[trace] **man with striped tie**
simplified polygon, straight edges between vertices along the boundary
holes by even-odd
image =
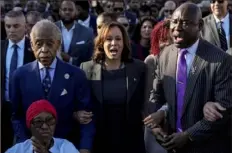
[[[224,51],[225,51],[229,52],[231,47],[232,47],[231,38],[232,40],[232,15],[229,13],[228,8],[228,1],[230,0],[210,0],[210,5],[212,13],[208,16],[204,18],[204,26],[202,30],[202,37],[211,43],[219,47]]]
[[[164,49],[159,59],[159,66],[157,76],[154,81],[153,87],[153,91],[150,98],[154,103],[158,107],[165,104],[167,101],[168,109],[163,115],[163,119],[165,118],[165,114],[167,114],[167,121],[168,129],[164,135],[160,130],[156,133],[156,138],[161,137],[159,140],[162,146],[170,152],[181,153],[230,153],[230,146],[232,142],[228,135],[231,130],[229,125],[229,114],[226,112],[222,118],[214,122],[210,122],[204,118],[203,109],[204,105],[209,101],[217,102],[224,108],[231,108],[232,104],[232,57],[227,54],[217,47],[200,38],[200,32],[203,25],[202,14],[200,8],[196,5],[192,3],[185,3],[176,9],[172,16],[170,24],[170,28],[173,44]]]
[[[93,122],[79,126],[79,122],[74,117],[74,112],[82,110],[90,111],[90,90],[84,72],[77,67],[75,67],[56,58],[56,54],[61,46],[61,33],[58,27],[53,23],[48,20],[41,20],[35,24],[35,25],[32,29],[30,37],[33,52],[36,58],[36,60],[20,68],[15,71],[12,78],[11,95],[11,99],[13,108],[12,121],[15,134],[17,138],[17,142],[21,142],[31,137],[29,130],[28,132],[25,122],[25,113],[32,102],[41,99],[47,99],[53,104],[57,111],[58,118],[58,122],[54,136],[60,138],[67,139],[80,149],[80,153],[88,153],[91,148],[94,131]]]

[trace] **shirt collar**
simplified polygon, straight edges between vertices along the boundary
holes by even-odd
[[[56,68],[57,60],[56,58],[55,58],[49,68],[51,69],[55,69]],[[38,61],[39,68],[40,70],[46,67],[43,65]]]
[[[79,20],[78,21],[78,22],[83,24],[88,25],[90,21],[90,15],[88,15],[88,17],[85,21]]]
[[[17,43],[16,44],[21,50],[24,46],[25,42],[25,35],[22,40],[21,40]],[[13,45],[16,43],[13,43],[9,38],[9,44],[10,48],[14,46]]]
[[[64,25],[62,21],[61,20],[61,25],[62,29],[67,29]],[[73,30],[75,27],[75,22],[76,24],[75,20],[74,23],[71,29],[69,30]]]
[[[194,54],[196,53],[199,43],[199,38],[193,45],[187,48],[184,49],[188,51],[188,53],[195,55]]]
[[[227,13],[227,15],[223,18],[220,20],[214,15],[214,16],[216,23],[222,22],[225,23],[227,21],[229,21],[229,13]]]

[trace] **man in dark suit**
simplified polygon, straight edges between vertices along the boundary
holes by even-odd
[[[22,12],[16,11],[11,11],[6,14],[4,21],[5,23],[5,28],[7,35],[8,39],[6,40],[2,40],[1,43],[1,91],[2,113],[2,137],[5,141],[2,141],[2,150],[3,152],[12,145],[13,141],[13,132],[11,124],[11,106],[9,94],[9,86],[11,77],[14,70],[23,65],[34,60],[34,56],[32,52],[31,53],[30,42],[26,37],[25,39],[25,30],[26,32],[25,25],[26,27],[25,17]]]
[[[173,40],[173,45],[165,48],[160,57],[159,64],[158,76],[154,81],[153,92],[151,95],[151,100],[159,107],[167,102],[168,106],[167,120],[168,128],[167,133],[163,134],[160,132],[156,133],[156,137],[159,138],[160,144],[170,152],[174,151],[177,153],[226,153],[230,152],[231,141],[228,136],[228,134],[231,130],[228,125],[229,117],[226,113],[223,118],[214,122],[210,122],[204,119],[203,110],[204,104],[208,101],[213,101],[217,102],[225,108],[230,108],[232,104],[232,57],[227,54],[215,46],[204,40],[200,39],[200,34],[203,24],[202,15],[200,9],[194,3],[186,3],[177,8],[172,16],[170,25],[170,29]],[[165,113],[163,113],[163,120],[165,117]]]
[[[211,14],[204,18],[204,23],[205,23],[202,30],[202,38],[219,47],[223,49],[222,50],[226,51],[230,48],[232,47],[231,38],[232,40],[232,16],[229,12],[227,6],[228,8],[228,0],[210,0],[210,3],[212,14]]]
[[[25,112],[32,102],[41,99],[48,99],[53,104],[57,111],[59,117],[57,127],[54,135],[55,137],[66,138],[79,148],[81,153],[89,153],[91,148],[94,131],[93,122],[83,125],[79,125],[73,116],[73,113],[79,110],[90,111],[90,91],[86,77],[83,71],[78,68],[63,62],[55,57],[61,45],[61,33],[58,27],[48,20],[41,20],[35,24],[31,32],[31,43],[34,55],[38,59],[20,68],[13,74],[11,90],[11,98],[13,109],[12,122],[16,137],[17,137],[17,142],[23,141],[31,137],[27,130],[25,122]]]
[[[91,57],[93,52],[93,42],[94,36],[92,30],[83,26],[75,21],[76,13],[76,9],[75,4],[73,1],[67,0],[63,0],[61,4],[59,13],[61,17],[61,20],[55,23],[60,29],[62,33],[62,41],[61,56],[63,60],[72,64],[78,66],[83,62],[90,60]]]
[[[94,35],[97,35],[97,26],[96,22],[97,18],[95,15],[91,14],[90,13],[90,5],[88,0],[76,0],[77,13],[78,23],[82,24],[84,26],[93,30]]]

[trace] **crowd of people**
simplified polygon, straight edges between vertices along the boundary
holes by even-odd
[[[48,0],[31,0],[26,2],[14,1],[5,1],[1,8],[1,89],[1,130],[1,151],[8,153],[79,153],[223,153],[232,153],[232,36],[232,0],[205,0],[200,3],[195,3],[190,1],[156,0],[105,1],[71,0],[54,1]]]

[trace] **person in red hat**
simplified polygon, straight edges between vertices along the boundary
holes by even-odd
[[[29,129],[30,129],[31,133],[31,139],[29,139],[21,143],[19,143],[14,146],[5,152],[8,153],[54,153],[52,152],[59,153],[79,153],[79,152],[72,143],[65,139],[55,138],[53,137],[56,126],[57,120],[57,114],[56,110],[52,104],[48,101],[43,99],[39,100],[32,103],[27,110],[26,115],[26,124]]]

